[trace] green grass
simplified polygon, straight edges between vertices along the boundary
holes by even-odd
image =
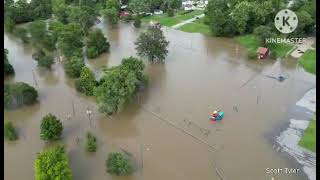
[[[245,46],[248,50],[248,52],[256,52],[257,48],[258,50],[259,44],[257,38],[252,34],[247,34],[249,35],[239,36],[235,38],[241,45]],[[292,44],[288,44],[282,43],[280,44],[271,44],[269,47],[271,51],[272,52],[270,53],[275,52],[277,57],[282,58],[283,58],[286,56],[287,52],[291,50],[293,47],[293,45]]]
[[[310,50],[308,50],[301,56],[299,60],[299,64],[301,64],[307,72],[314,74],[316,74],[316,51],[314,50],[308,49]]]
[[[202,19],[199,19],[195,21],[184,25],[179,28],[179,30],[186,32],[193,33],[200,33],[208,36],[212,35],[211,31],[208,25],[204,24],[203,21],[204,18],[200,18]]]
[[[303,136],[299,142],[299,145],[305,148],[314,152],[316,152],[316,120],[311,120],[308,127],[304,132]]]
[[[177,12],[176,12],[175,16],[171,17],[168,17],[167,13],[161,14],[162,15],[157,15],[149,16],[142,18],[142,22],[146,23],[152,21],[158,21],[161,25],[165,26],[169,26],[170,27],[177,24],[181,22],[189,19],[194,17],[195,15],[199,15],[203,13],[203,11],[193,11],[189,13],[184,14],[183,15],[181,11]]]

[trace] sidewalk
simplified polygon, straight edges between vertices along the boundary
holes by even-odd
[[[186,24],[190,23],[196,20],[197,20],[197,16],[198,18],[202,18],[206,15],[204,14],[200,14],[202,15],[197,15],[196,17],[186,20],[171,27],[174,29],[177,29],[182,26]]]

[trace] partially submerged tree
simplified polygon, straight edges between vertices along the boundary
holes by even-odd
[[[95,95],[97,99],[99,106],[99,110],[104,113],[111,114],[116,113],[122,111],[125,105],[135,96],[138,91],[140,87],[148,82],[148,77],[143,73],[144,65],[142,61],[137,59],[138,58],[130,57],[122,60],[122,62],[120,66],[115,67],[108,69],[103,77],[100,81],[100,85],[96,88]]]
[[[86,136],[86,151],[91,152],[95,152],[97,147],[97,142],[96,137],[89,132],[88,132]]]
[[[89,33],[86,45],[87,45],[87,56],[90,58],[94,58],[101,54],[102,53],[108,51],[110,47],[110,43],[108,42],[106,37],[105,37],[100,29],[96,29],[91,32],[89,32]]]
[[[44,150],[37,154],[37,157],[34,164],[35,174],[35,179],[38,180],[54,180],[58,179],[65,180],[73,180],[71,170],[68,163],[68,158],[63,146],[59,145],[59,146],[52,148]]]
[[[4,125],[4,138],[10,141],[18,140],[17,139],[18,137],[14,127],[12,123],[13,122],[5,122]]]
[[[8,50],[4,48],[4,77],[11,75],[13,75],[15,73],[13,68],[11,64],[9,63],[8,56]]]
[[[128,159],[124,154],[116,152],[111,152],[113,153],[110,153],[107,160],[106,161],[107,172],[108,172],[111,174],[118,175],[116,176],[126,175],[130,175],[133,171],[132,165],[130,163]]]
[[[39,66],[44,67],[48,69],[51,69],[52,64],[54,64],[54,59],[52,55],[47,54],[42,50],[41,49],[39,50],[31,56],[38,62],[38,64]]]
[[[76,78],[80,77],[81,71],[84,66],[85,66],[83,58],[78,56],[73,56],[73,57],[65,62],[64,67],[65,72],[68,76],[72,78]]]
[[[43,140],[55,140],[59,139],[61,135],[63,130],[63,126],[61,121],[54,115],[50,113],[43,117],[41,123],[40,127],[41,131],[40,134],[40,138]]]
[[[116,8],[112,7],[113,8],[108,8],[104,10],[104,16],[108,21],[112,26],[113,24],[113,26],[117,24],[119,19],[118,16],[118,12]]]
[[[4,84],[4,107],[7,108],[14,108],[19,107],[23,105],[28,105],[32,104],[36,102],[38,97],[38,93],[35,88],[23,82],[16,82],[18,83],[8,84]]]
[[[75,86],[78,91],[82,93],[83,93],[88,96],[92,96],[94,91],[95,86],[96,88],[97,83],[95,79],[95,77],[93,73],[88,67],[84,66],[81,71],[80,78],[78,78],[75,82]]]
[[[156,27],[150,26],[147,30],[146,32],[141,33],[136,42],[135,42],[137,53],[140,57],[147,57],[149,61],[154,62],[154,60],[164,61],[165,58],[168,52],[167,48],[169,44],[169,43],[165,38],[161,29]]]

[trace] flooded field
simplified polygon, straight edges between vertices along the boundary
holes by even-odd
[[[232,39],[211,38],[196,34],[191,34],[165,28],[164,32],[169,42],[169,53],[164,64],[151,64],[145,61],[147,74],[151,77],[150,86],[140,94],[140,98],[128,105],[124,112],[109,118],[98,112],[94,99],[82,96],[76,92],[72,81],[64,73],[61,62],[57,59],[52,71],[42,70],[31,57],[34,50],[31,46],[25,46],[16,38],[8,34],[4,33],[4,47],[9,50],[8,58],[16,73],[13,78],[5,80],[14,82],[23,81],[35,87],[39,93],[39,104],[5,112],[4,117],[5,121],[12,121],[18,128],[19,140],[13,143],[4,142],[4,171],[6,180],[34,179],[34,160],[41,149],[52,146],[52,143],[44,143],[40,138],[40,122],[42,117],[48,113],[54,113],[62,120],[64,125],[63,138],[69,157],[74,180],[128,179],[146,180],[181,179],[188,180],[203,179],[236,179],[240,180],[255,179],[271,179],[272,174],[266,174],[266,168],[300,168],[296,162],[284,153],[278,152],[271,146],[282,125],[288,123],[290,114],[287,110],[307,91],[315,86],[315,78],[296,65],[297,61],[293,59],[256,61],[248,60],[245,50]],[[117,28],[111,29],[104,22],[97,26],[103,30],[111,44],[110,53],[106,53],[94,60],[86,60],[87,65],[93,70],[97,78],[101,77],[103,68],[118,65],[123,57],[135,55],[134,42],[141,30],[136,29],[130,24],[120,24]],[[105,172],[105,161],[109,152],[121,149],[131,153],[137,169],[131,177],[114,177]],[[97,136],[98,142],[97,152],[93,154],[85,153],[85,135],[88,130]],[[216,108],[225,111],[225,117],[221,122],[213,124],[208,120],[209,113]],[[299,174],[290,174],[274,175],[275,179],[288,180],[308,179],[301,169]],[[265,76],[279,75],[281,72],[288,78],[282,82]],[[89,120],[85,113],[88,107],[94,113]],[[68,114],[72,115],[70,121],[66,118]]]

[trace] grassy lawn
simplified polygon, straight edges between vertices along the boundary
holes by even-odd
[[[212,35],[211,32],[211,31],[208,25],[204,24],[204,18],[200,18],[202,19],[199,19],[191,23],[186,24],[179,28],[179,30],[186,32],[195,33],[200,33],[208,36]]]
[[[249,35],[239,36],[235,38],[237,41],[248,49],[248,52],[252,51],[252,52],[257,50],[259,46],[259,44],[256,38],[253,34],[247,34]],[[277,57],[282,58],[286,56],[287,52],[291,50],[293,47],[293,45],[291,44],[287,44],[283,43],[281,44],[271,44],[270,47],[271,52],[275,52],[277,56]]]
[[[308,127],[304,132],[303,136],[299,142],[299,145],[305,148],[314,152],[316,152],[316,120],[311,120]]]
[[[307,72],[314,74],[316,74],[316,50],[312,50],[310,49],[308,50],[301,56],[299,60],[299,64],[301,64]]]
[[[194,11],[184,14],[183,15],[183,11],[180,11],[175,14],[176,15],[172,17],[168,17],[167,13],[161,14],[162,15],[157,15],[149,16],[142,18],[142,22],[146,23],[150,21],[157,21],[162,25],[171,27],[172,26],[181,22],[185,20],[187,20],[194,17],[195,15],[199,15],[203,13],[203,11],[200,11],[196,10],[198,11]]]

